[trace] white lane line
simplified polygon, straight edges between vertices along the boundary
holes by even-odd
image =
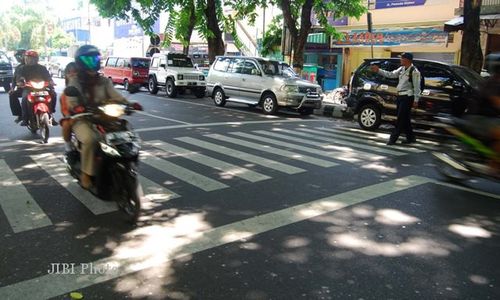
[[[160,149],[164,151],[169,152],[182,157],[207,166],[223,172],[221,175],[223,178],[236,176],[251,182],[258,182],[264,180],[270,179],[271,177],[255,172],[246,168],[234,165],[217,159],[170,144],[159,140],[155,140],[153,141],[149,141],[148,144],[156,148]]]
[[[230,134],[267,143],[301,151],[321,156],[327,157],[331,159],[346,161],[351,163],[358,162],[362,162],[359,158],[359,154],[351,152],[329,151],[321,150],[281,141],[274,139],[268,138],[261,136],[239,132],[231,132]],[[368,155],[368,153],[366,157],[370,157],[370,159],[373,159],[373,155]],[[261,133],[258,131],[253,131],[256,133]],[[302,140],[298,141],[302,143]]]
[[[68,172],[63,161],[59,159],[56,155],[49,153],[45,154],[35,155],[31,156],[32,160],[42,169],[62,186],[67,189],[70,193],[93,213],[93,214],[98,215],[116,211],[117,207],[114,202],[104,201],[99,199],[87,191],[83,190]]]
[[[20,180],[17,177],[4,160],[0,160],[0,186],[1,190],[0,205],[14,233],[16,233],[52,225],[52,223],[48,217],[31,196]]]
[[[170,268],[169,264],[174,260],[227,244],[249,239],[269,231],[336,211],[346,207],[413,188],[428,183],[430,179],[414,176],[410,176],[369,186],[295,206],[261,215],[215,228],[206,230],[209,225],[201,222],[198,216],[182,216],[161,225],[142,227],[128,234],[129,241],[124,240],[114,249],[115,255],[86,264],[98,270],[108,270],[112,267],[112,271],[102,272],[85,272],[81,266],[76,266],[74,274],[48,274],[9,285],[0,288],[0,299],[29,299],[35,295],[41,299],[51,298],[111,280],[154,267]],[[143,242],[138,244],[138,236]]]
[[[272,137],[295,142],[299,142],[303,144],[306,144],[323,148],[325,153],[331,153],[335,159],[343,160],[351,162],[360,161],[356,158],[359,158],[370,161],[374,161],[381,160],[389,158],[388,157],[365,152],[345,147],[341,147],[328,143],[313,141],[304,138],[300,138],[288,135],[281,134],[274,132],[270,132],[262,130],[258,130],[253,132]],[[331,151],[330,149],[333,149],[337,151]],[[277,142],[276,140],[273,142]]]
[[[267,145],[250,142],[240,139],[225,136],[217,134],[210,134],[205,136],[218,140],[238,145],[268,153],[269,153],[300,161],[318,166],[327,168],[337,166],[338,164],[333,162],[322,159],[315,158],[310,156],[299,154],[298,153],[280,149],[273,147]]]
[[[277,132],[284,132],[290,134],[299,136],[311,139],[323,141],[330,143],[342,145],[372,151],[376,153],[382,153],[391,155],[400,156],[407,155],[407,153],[397,151],[373,146],[366,145],[362,143],[357,143],[345,141],[337,139],[330,138],[324,137],[314,134],[302,132],[299,132],[296,130],[278,129]]]
[[[179,195],[169,190],[147,178],[141,175],[140,174],[139,181],[143,189],[144,197],[148,200],[154,202],[165,202],[180,197]]]
[[[187,125],[178,125],[164,126],[144,128],[135,129],[136,132],[145,132],[163,130],[177,129],[188,128],[205,127],[222,126],[230,126],[234,127],[239,126],[255,124],[274,124],[278,125],[282,123],[293,123],[316,122],[324,122],[324,120],[307,120],[285,119],[278,120],[253,121],[242,121],[224,122],[206,123]]]
[[[249,162],[252,164],[260,165],[270,169],[272,169],[288,174],[295,174],[300,173],[306,170],[289,165],[272,160],[264,158],[244,152],[236,150],[223,146],[197,139],[188,137],[184,137],[175,139],[195,146],[216,152],[245,161]]]
[[[500,199],[500,195],[487,192],[466,187],[457,185],[455,184],[444,182],[439,181],[435,181],[434,183],[439,185],[455,189],[457,189],[465,191],[487,197],[491,198]]]
[[[384,140],[379,138],[375,136],[370,136],[362,135],[354,133],[347,131],[337,129],[320,127],[317,127],[314,129],[334,133],[336,137],[352,141],[360,141],[365,142],[371,144],[387,147],[386,143],[387,143],[388,139]],[[425,152],[428,150],[432,150],[434,148],[424,145],[412,144],[406,146],[394,145],[389,147],[394,149],[416,153],[420,153]],[[425,148],[425,150],[419,149],[418,150],[419,146],[421,148]]]
[[[147,116],[159,119],[170,121],[178,123],[187,125],[191,125],[191,123],[181,121],[169,118],[158,116],[145,112],[140,111],[136,111],[136,113]]]
[[[378,132],[368,132],[364,130],[355,128],[346,127],[342,128],[342,129],[351,133],[358,133],[362,134],[366,136],[372,136],[374,135],[378,137],[383,139],[388,140],[390,136],[390,134]],[[427,144],[428,146],[437,145],[438,145],[438,143],[430,140],[420,139],[418,139],[418,144],[415,145],[423,146],[421,145],[423,144]]]
[[[141,155],[142,162],[148,165],[187,183],[208,192],[223,189],[229,187],[222,183],[175,164],[163,159],[158,158],[147,152],[141,151],[142,157]]]

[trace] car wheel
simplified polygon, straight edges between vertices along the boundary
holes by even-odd
[[[220,106],[221,107],[225,105],[226,104],[225,95],[222,89],[220,88],[216,88],[213,95],[213,99],[216,106]]]
[[[372,131],[377,129],[380,125],[381,121],[381,113],[380,108],[373,104],[369,104],[362,107],[358,114],[358,122],[361,128]]]
[[[130,91],[130,87],[129,83],[127,79],[126,78],[123,82],[123,86],[124,90],[129,91]]]
[[[277,112],[278,108],[278,106],[276,98],[273,94],[267,93],[269,94],[265,94],[262,101],[262,109],[265,114],[274,114]]]
[[[150,77],[148,83],[148,89],[150,93],[154,95],[158,93],[159,89],[156,80],[155,81],[154,77]]]
[[[169,98],[175,98],[177,95],[177,89],[173,80],[172,79],[168,79],[166,83],[166,93]]]

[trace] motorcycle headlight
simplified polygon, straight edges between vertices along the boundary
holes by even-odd
[[[281,89],[287,93],[298,93],[299,89],[297,85],[284,85]]]
[[[106,104],[108,105],[101,106],[98,108],[102,111],[107,115],[116,118],[121,116],[125,114],[125,108],[123,105],[117,104]]]
[[[183,75],[182,74],[178,74],[177,77],[178,80],[183,80]]]
[[[119,152],[114,148],[104,143],[100,142],[100,144],[102,151],[106,154],[110,156],[118,157],[121,156]]]
[[[38,82],[34,81],[30,81],[30,85],[34,88],[36,89],[40,89],[44,88],[45,82],[43,81]]]

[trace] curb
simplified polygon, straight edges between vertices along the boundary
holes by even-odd
[[[346,106],[341,105],[332,103],[324,103],[322,107],[320,109],[314,110],[314,114],[317,115],[330,117],[335,118],[350,119],[353,117],[352,113],[348,112]]]

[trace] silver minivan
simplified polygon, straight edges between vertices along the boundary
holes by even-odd
[[[261,106],[264,114],[275,114],[279,108],[285,108],[297,111],[303,115],[312,114],[314,109],[321,108],[323,95],[319,85],[300,79],[287,64],[275,60],[253,57],[229,56],[218,56],[212,65],[209,71],[207,79],[207,90],[217,106],[223,106],[228,102],[242,103],[251,106]]]

